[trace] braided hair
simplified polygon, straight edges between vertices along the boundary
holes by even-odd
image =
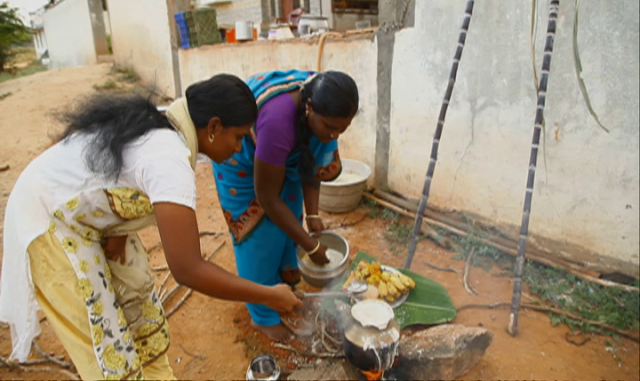
[[[297,145],[300,153],[299,172],[303,180],[308,180],[313,177],[313,171],[315,164],[315,160],[309,146],[313,132],[309,126],[306,111],[306,106],[309,99],[315,113],[327,117],[346,118],[353,117],[359,108],[359,98],[357,86],[354,80],[347,74],[335,71],[328,71],[314,76],[300,88],[301,99],[297,112],[298,122],[296,126]]]

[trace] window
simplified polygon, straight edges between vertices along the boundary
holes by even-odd
[[[332,0],[332,9],[333,13],[346,13],[369,14],[378,14],[378,0]]]

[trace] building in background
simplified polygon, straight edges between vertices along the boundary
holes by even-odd
[[[46,36],[44,30],[43,16],[45,11],[45,7],[43,7],[33,12],[30,12],[29,14],[31,21],[31,27],[33,31],[33,40],[37,58],[41,59],[47,50],[48,49],[47,44]]]
[[[379,0],[198,0],[198,6],[207,6],[214,7],[217,11],[219,27],[233,27],[236,21],[250,21],[259,28],[262,35],[264,36],[272,24],[279,20],[285,21],[290,13],[296,9],[303,8],[307,14],[327,17],[330,29],[341,32],[352,29],[356,29],[356,23],[360,21],[367,21],[372,26],[378,26],[378,6]]]
[[[42,19],[52,68],[84,66],[97,63],[99,55],[108,55],[109,51],[103,12],[103,5],[102,0],[65,0],[45,8]]]
[[[110,24],[106,10],[106,0],[60,0],[52,1],[35,11],[29,13],[31,20],[31,26],[34,32],[33,39],[37,57],[41,59],[45,58],[52,68],[82,66],[98,62],[98,57],[109,55],[109,45],[107,36],[110,32]]]

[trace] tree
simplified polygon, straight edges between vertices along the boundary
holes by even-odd
[[[4,66],[9,58],[11,57],[11,47],[18,43],[28,41],[31,36],[30,28],[25,26],[18,14],[17,8],[12,8],[6,3],[2,3],[0,6],[0,72],[4,72]]]

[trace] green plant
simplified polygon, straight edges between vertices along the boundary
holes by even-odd
[[[108,51],[111,56],[113,53],[112,45],[111,34],[107,34],[106,37],[107,37]]]
[[[620,288],[603,286],[582,280],[564,270],[553,268],[527,260],[523,270],[523,283],[528,286],[529,293],[537,296],[540,302],[551,304],[556,308],[588,320],[600,322],[623,330],[638,329],[640,325],[640,295],[635,292],[626,291]],[[457,245],[459,251],[451,258],[464,261],[472,250],[476,253],[471,263],[475,267],[480,267],[487,271],[495,270],[492,275],[499,277],[513,277],[515,265],[515,258],[492,247],[481,241],[482,237],[486,240],[495,236],[486,229],[473,229],[470,234],[464,237],[451,234],[440,228],[434,227],[439,234],[447,237]],[[572,329],[577,329],[587,332],[601,332],[617,337],[615,332],[604,332],[600,328],[581,321],[553,313],[549,313],[552,325],[565,324]]]
[[[126,66],[114,65],[112,69],[110,74],[117,75],[118,81],[130,83],[134,83],[138,81],[139,77],[132,67]]]
[[[621,329],[638,329],[640,322],[640,294],[633,292],[629,292],[619,288],[602,286],[594,283],[584,281],[563,270],[550,267],[527,260],[523,272],[523,281],[528,287],[530,293],[536,295],[543,302],[552,304],[557,308],[588,320],[597,321]],[[499,269],[492,275],[500,277],[504,276],[513,277],[515,261],[513,257],[483,243],[480,239],[493,236],[485,230],[475,230],[465,237],[448,234],[444,231],[436,227],[437,232],[448,237],[457,244],[459,250],[452,258],[458,260],[466,260],[472,249],[476,253],[472,261],[473,267],[481,267],[487,271],[497,268]],[[572,329],[577,329],[587,332],[600,332],[618,336],[612,332],[603,332],[600,328],[581,321],[569,318],[558,314],[550,313],[551,324],[555,326],[559,324],[566,324]]]
[[[111,80],[107,80],[104,84],[100,85],[96,84],[93,85],[93,88],[98,91],[105,90],[114,90],[119,88],[118,84],[115,81]]]
[[[407,247],[408,242],[411,240],[411,227],[408,223],[401,221],[401,215],[398,213],[387,208],[381,207],[374,201],[366,199],[360,203],[360,208],[368,209],[368,217],[377,218],[389,222],[387,229],[384,235],[385,240],[389,243],[391,251],[396,255],[401,254]]]
[[[23,68],[12,73],[6,72],[0,72],[0,83],[8,80],[16,79],[17,78],[34,74],[38,72],[45,71],[47,70],[47,67],[41,64],[40,60],[33,60],[30,64]]]
[[[531,292],[537,295],[544,301],[551,302],[563,310],[586,319],[596,321],[621,329],[638,329],[640,320],[640,294],[615,287],[606,287],[579,279],[575,276],[559,269],[555,269],[535,263],[529,262],[525,267],[523,279],[528,285]],[[552,324],[556,325],[561,323],[569,325],[573,329],[579,328],[586,332],[600,331],[600,328],[562,316],[551,314]]]
[[[0,73],[4,71],[6,62],[11,56],[13,54],[11,48],[17,44],[28,41],[31,37],[30,29],[23,23],[17,12],[17,8],[10,7],[7,3],[2,3],[0,6]]]
[[[406,248],[408,243],[411,239],[412,235],[412,230],[410,225],[408,224],[396,221],[392,221],[387,227],[387,231],[384,233],[384,237],[390,245],[391,251],[396,255],[400,255]]]

